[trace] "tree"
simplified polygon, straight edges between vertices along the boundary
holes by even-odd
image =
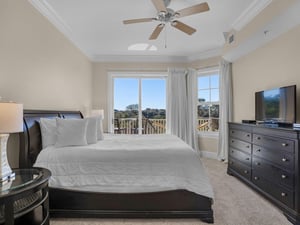
[[[138,110],[138,104],[130,104],[132,105],[128,105],[126,108],[126,110]]]

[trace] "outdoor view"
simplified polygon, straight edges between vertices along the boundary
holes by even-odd
[[[162,78],[114,78],[114,132],[122,134],[158,134],[166,132],[166,79]],[[141,107],[138,106],[140,102]],[[138,117],[141,116],[141,119]]]
[[[219,75],[217,74],[212,74],[214,75],[203,76],[199,76],[198,79],[198,130],[201,131],[213,131],[215,132],[219,130]]]
[[[166,80],[164,77],[146,78],[141,77],[133,78],[127,78],[122,77],[118,78],[114,78],[114,132],[121,134],[160,134],[166,132]],[[219,131],[219,74],[211,74],[213,75],[202,76],[198,76],[198,131]]]

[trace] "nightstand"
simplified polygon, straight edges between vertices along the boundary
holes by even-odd
[[[0,186],[0,224],[9,225],[25,224],[28,225],[49,225],[49,208],[48,185],[48,181],[52,173],[48,170],[43,168],[31,168],[29,169],[16,169],[12,171],[15,172],[15,176],[14,180],[8,182]]]

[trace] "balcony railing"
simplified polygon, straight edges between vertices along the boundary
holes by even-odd
[[[120,119],[115,119],[114,126],[114,133],[123,134],[138,134],[138,120],[135,118],[118,118]],[[143,118],[142,121],[142,134],[161,134],[166,133],[166,119],[147,119]],[[206,119],[198,119],[198,130],[201,131],[218,131],[219,123],[219,119],[217,118],[208,118],[210,119],[204,118]]]

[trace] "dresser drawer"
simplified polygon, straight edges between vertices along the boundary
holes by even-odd
[[[271,137],[258,134],[253,134],[253,144],[260,145],[258,146],[268,147],[269,149],[276,150],[280,150],[287,151],[293,153],[294,153],[294,145],[295,145],[294,141],[291,140],[274,137]]]
[[[253,155],[257,156],[266,160],[277,165],[278,166],[284,169],[290,170],[294,170],[294,154],[291,154],[285,151],[275,151],[271,149],[267,149],[260,146],[254,145],[253,146]]]
[[[229,151],[230,158],[231,157],[241,162],[250,167],[251,167],[251,155],[238,150],[233,148],[230,148]]]
[[[250,143],[243,141],[233,138],[230,138],[229,143],[230,141],[230,146],[237,149],[241,150],[250,154],[251,154],[251,143]]]
[[[273,182],[287,187],[291,189],[293,188],[294,182],[294,174],[290,172],[281,169],[275,166],[260,158],[256,157],[253,156],[252,161],[252,170],[256,173],[268,180]]]
[[[243,131],[242,130],[230,129],[230,136],[237,139],[244,140],[244,141],[251,142],[252,140],[252,136],[251,132]]]
[[[251,176],[251,168],[242,163],[241,163],[233,158],[229,157],[229,168],[230,168],[245,178],[249,180],[250,180]]]
[[[266,193],[272,196],[284,204],[291,208],[294,208],[294,192],[288,189],[281,186],[275,184],[263,178],[258,172],[254,171],[252,171],[252,182],[262,190]]]

